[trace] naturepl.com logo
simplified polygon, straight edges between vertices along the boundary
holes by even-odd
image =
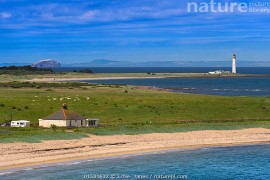
[[[207,12],[218,13],[231,13],[235,12],[246,13],[264,13],[269,14],[270,12],[270,1],[268,2],[261,2],[257,1],[247,2],[220,2],[213,0],[211,0],[207,2],[188,2],[187,5],[187,12],[194,12],[198,13],[199,12],[203,13]]]

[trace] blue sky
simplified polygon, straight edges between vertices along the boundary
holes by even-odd
[[[63,63],[86,62],[96,59],[106,59],[122,61],[221,61],[230,60],[233,53],[237,53],[239,60],[248,61],[270,61],[270,13],[242,13],[238,12],[230,13],[187,13],[187,2],[210,2],[201,0],[114,0],[41,0],[0,0],[0,63],[9,62],[32,62],[42,59],[54,59]],[[232,2],[249,2],[237,0]],[[222,0],[216,2],[231,2]]]

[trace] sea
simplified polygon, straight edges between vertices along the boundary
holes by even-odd
[[[178,92],[186,93],[203,94],[225,96],[270,96],[270,76],[263,77],[235,77],[213,78],[200,78],[202,77],[196,78],[156,78],[128,79],[106,80],[86,80],[82,82],[92,83],[97,84],[118,84],[125,85],[146,86],[150,86],[167,89],[171,91]]]
[[[159,88],[164,88],[176,92],[199,94],[203,94],[225,96],[270,96],[270,67],[239,67],[237,69],[238,73],[254,75],[261,75],[258,77],[241,77],[207,78],[200,77],[196,78],[159,78],[151,79],[147,78],[137,79],[128,79],[106,80],[100,80],[82,81],[84,82],[102,84],[119,84],[124,85],[147,86],[151,86]],[[132,67],[87,67],[65,67],[54,70],[62,72],[67,71],[78,71],[84,69],[91,69],[95,73],[162,73],[206,73],[210,71],[221,70],[230,71],[230,67],[221,68],[219,67]]]
[[[87,69],[91,69],[94,73],[209,73],[207,72],[218,70],[231,71],[231,67],[63,67],[59,68],[55,68],[54,70],[60,72],[70,72],[83,70]],[[249,74],[270,74],[270,67],[238,67],[237,70],[238,73]]]
[[[74,161],[70,162],[53,164],[33,167],[28,167],[14,170],[0,171],[0,180],[13,180],[17,179],[24,180],[61,180],[100,179],[178,179],[201,180],[270,180],[270,145],[246,145],[244,146],[220,147],[215,147],[192,149],[180,149],[168,151],[162,151],[151,153],[129,155],[117,156],[109,158],[91,159],[80,161]]]
[[[237,69],[238,73],[255,75],[256,74],[261,76],[257,77],[237,77],[215,78],[175,78],[137,79],[128,79],[106,80],[100,80],[82,81],[85,82],[101,84],[118,84],[125,85],[146,86],[150,86],[167,89],[176,92],[199,94],[217,95],[224,96],[270,96],[270,67],[240,67]],[[64,67],[62,68],[55,69],[55,71],[62,72],[66,72],[79,71],[85,69],[91,69],[95,74],[102,73],[206,73],[210,71],[221,70],[230,71],[230,67],[221,68],[219,67]]]

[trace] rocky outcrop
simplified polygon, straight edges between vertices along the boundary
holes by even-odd
[[[58,62],[54,60],[50,59],[45,59],[47,60],[41,60],[32,64],[32,67],[43,68],[56,68],[61,67],[61,64]]]

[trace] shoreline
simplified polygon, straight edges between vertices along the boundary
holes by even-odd
[[[3,175],[31,169],[37,169],[51,167],[55,167],[68,164],[68,165],[84,163],[91,161],[105,160],[123,158],[129,157],[140,156],[155,154],[168,153],[172,152],[185,151],[197,150],[203,148],[216,148],[235,147],[248,146],[265,145],[269,145],[270,141],[264,141],[260,142],[256,142],[238,143],[221,144],[201,145],[182,146],[170,148],[155,149],[145,150],[116,153],[114,153],[101,155],[97,155],[92,157],[84,157],[84,156],[71,159],[69,159],[71,158],[48,161],[44,161],[41,163],[29,163],[21,165],[15,166],[10,166],[6,168],[0,168],[0,176]]]
[[[76,81],[93,80],[114,80],[131,79],[152,79],[167,78],[165,77],[90,77],[92,78],[88,77],[90,78],[46,78],[38,79],[40,78],[35,78],[31,80],[27,80],[30,82],[59,82],[72,81]]]
[[[137,74],[133,74],[137,76],[117,76],[122,74],[115,74],[116,76],[112,76],[92,77],[66,77],[60,78],[62,77],[55,77],[35,78],[25,81],[32,82],[57,82],[76,81],[82,81],[101,80],[116,80],[135,79],[153,79],[172,78],[228,78],[247,77],[245,78],[252,77],[269,77],[270,75],[262,74],[230,74],[218,75],[214,75],[201,73],[195,74],[197,73],[182,73],[184,74],[179,73],[178,75],[170,75],[165,73],[159,75],[159,74],[152,76],[140,76]]]
[[[18,169],[45,166],[50,164],[75,162],[84,160],[116,157],[126,155],[132,155],[150,153],[156,153],[162,151],[182,150],[195,149],[206,147],[215,147],[236,146],[249,145],[270,144],[270,129],[258,128],[251,128],[253,129],[233,130],[210,130],[186,132],[174,133],[159,133],[135,135],[123,135],[101,136],[97,136],[91,135],[87,138],[71,140],[64,140],[44,141],[40,143],[13,143],[1,144],[1,154],[0,171],[6,171],[14,169]]]

